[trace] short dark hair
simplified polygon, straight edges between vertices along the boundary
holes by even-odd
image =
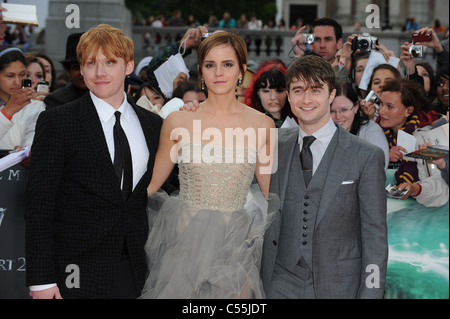
[[[321,57],[313,55],[306,55],[295,60],[289,67],[286,73],[285,79],[286,81],[286,89],[290,91],[290,85],[293,80],[302,80],[307,83],[311,87],[322,87],[324,83],[328,85],[330,94],[335,87],[336,81],[335,73],[330,63]]]
[[[24,55],[21,51],[17,50],[13,50],[4,54],[0,57],[0,71],[4,70],[6,68],[12,63],[18,61],[22,63],[26,68],[27,66],[27,62]],[[8,47],[4,48],[6,49],[0,51],[2,51],[8,49]]]
[[[312,27],[313,31],[315,27],[318,26],[330,26],[334,28],[334,29],[336,40],[337,41],[341,39],[343,35],[343,31],[342,27],[335,19],[327,17],[326,17],[319,19],[314,22]]]
[[[401,100],[402,104],[406,107],[413,106],[414,110],[413,114],[419,114],[420,110],[426,108],[427,102],[423,93],[423,87],[418,83],[414,81],[407,79],[397,78],[399,79],[391,79],[386,81],[382,88],[382,92],[397,92],[401,94]]]

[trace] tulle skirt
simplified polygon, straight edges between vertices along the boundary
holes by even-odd
[[[151,230],[145,247],[149,269],[149,273],[140,298],[151,299],[157,298],[168,299],[204,299],[261,298],[265,297],[260,277],[260,264],[264,234],[280,207],[279,198],[271,193],[267,201],[261,193],[252,189],[249,193],[244,210],[226,211],[193,208],[177,197],[159,193],[149,197],[148,213]]]

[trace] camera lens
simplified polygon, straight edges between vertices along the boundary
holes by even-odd
[[[412,48],[410,54],[411,52],[411,55],[415,58],[419,57],[420,54],[419,53],[416,48]]]
[[[360,40],[358,43],[358,48],[362,51],[368,51],[370,49],[370,45],[368,41],[366,40]]]

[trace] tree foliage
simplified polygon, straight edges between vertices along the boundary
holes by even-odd
[[[169,19],[177,8],[181,10],[183,19],[186,20],[189,14],[193,14],[201,24],[207,23],[210,16],[215,15],[219,20],[222,19],[224,12],[228,11],[234,19],[238,20],[242,13],[247,15],[248,20],[251,13],[255,13],[257,17],[265,23],[270,19],[273,19],[276,13],[276,7],[275,0],[191,0],[187,1],[171,0],[126,0],[125,3],[132,13],[133,16],[139,19],[148,19],[148,17],[162,15]]]

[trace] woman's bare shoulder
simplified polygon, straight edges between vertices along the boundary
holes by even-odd
[[[250,126],[252,126],[258,128],[275,128],[275,125],[273,120],[268,116],[263,113],[248,106],[246,106],[246,108],[244,112],[243,111],[243,116],[246,122],[250,124]]]

